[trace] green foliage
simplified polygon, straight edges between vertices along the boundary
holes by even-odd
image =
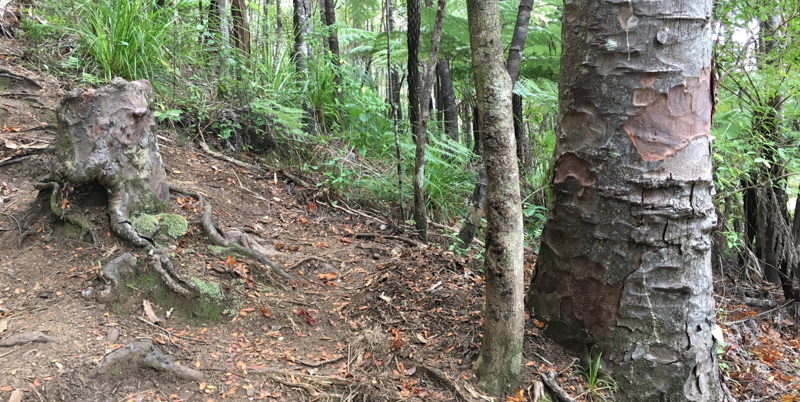
[[[581,395],[585,395],[587,400],[597,401],[601,400],[606,401],[609,396],[617,391],[617,383],[607,374],[601,371],[600,367],[602,352],[594,359],[589,361],[588,368],[578,367],[577,372],[584,377],[587,383],[587,390]]]
[[[156,84],[158,77],[162,76],[164,71],[168,71],[168,45],[175,35],[173,9],[165,7],[158,8],[153,1],[99,0],[95,1],[85,1],[78,6],[79,19],[76,27],[68,29],[79,36],[83,48],[94,60],[100,66],[103,79],[107,81],[116,76],[131,80],[145,78]]]

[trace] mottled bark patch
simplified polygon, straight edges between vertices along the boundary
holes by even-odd
[[[572,177],[578,181],[582,186],[586,187],[591,186],[597,182],[597,176],[591,169],[591,165],[584,160],[579,158],[573,153],[564,153],[558,160],[556,164],[554,183],[563,183],[568,177]]]
[[[644,161],[660,161],[688,146],[692,140],[709,135],[711,119],[710,72],[708,68],[701,69],[700,77],[686,77],[683,84],[672,87],[667,94],[661,93],[654,96],[650,89],[639,89],[634,91],[633,102],[634,106],[644,106],[644,110],[628,118],[623,127]]]

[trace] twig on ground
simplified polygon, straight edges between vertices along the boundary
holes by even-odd
[[[310,184],[303,180],[295,176],[284,169],[280,171],[281,174],[286,177],[303,187],[310,188],[314,188],[315,186],[310,185]]]
[[[207,344],[208,342],[198,339],[193,339],[193,338],[175,334],[168,330],[150,322],[145,319],[141,317],[138,317],[139,320],[146,324],[150,326],[158,329],[164,332],[170,336],[186,340]]]
[[[277,369],[263,368],[257,369],[247,369],[248,374],[256,373],[263,374],[269,374],[287,376],[294,376],[310,382],[316,382],[324,385],[331,384],[335,385],[348,386],[356,382],[357,381],[343,378],[327,376],[311,375],[305,374],[298,372],[291,372]]]
[[[752,316],[735,321],[725,323],[725,325],[730,325],[747,321],[770,313],[781,309],[793,303],[794,301],[795,300],[791,300],[779,306],[774,308],[757,314]]]
[[[320,367],[325,365],[328,364],[334,363],[341,360],[346,356],[343,355],[338,357],[318,362],[308,362],[300,360],[295,360],[295,362],[306,366],[313,367]]]
[[[329,200],[327,204],[321,201],[317,200],[317,204],[320,204],[337,209],[348,214],[353,215],[361,216],[375,221],[379,223],[385,224],[385,221],[362,212],[348,209],[342,207],[334,204]]]
[[[323,258],[312,256],[308,257],[306,257],[294,263],[290,266],[285,269],[287,270],[291,270],[298,267],[299,266],[308,261],[314,260],[319,261],[325,263],[329,263],[329,261]]]
[[[551,362],[536,352],[534,351],[532,351],[533,354],[541,359],[542,361],[550,366],[555,366],[554,363]]]
[[[208,154],[217,159],[223,160],[233,164],[237,166],[253,170],[258,172],[262,174],[266,174],[270,171],[277,171],[278,169],[265,165],[266,169],[229,157],[220,153],[215,152],[211,150],[205,141],[203,140],[199,145],[204,152]]]
[[[239,187],[243,190],[249,193],[256,198],[263,201],[268,201],[268,200],[262,197],[253,191],[245,187],[244,187],[235,170],[236,169],[232,169],[233,172],[239,184]]]
[[[393,240],[397,240],[402,241],[414,246],[421,248],[427,248],[424,244],[411,239],[405,237],[389,235],[385,235],[370,233],[360,233],[355,235],[355,238],[360,239],[370,239],[383,238]]]

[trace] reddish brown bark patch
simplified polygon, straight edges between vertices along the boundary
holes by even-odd
[[[616,322],[617,308],[619,303],[620,291],[618,286],[605,284],[600,280],[593,278],[573,279],[570,288],[570,296],[563,299],[561,306],[561,317],[565,322],[576,323],[585,328],[588,332],[596,335],[601,334],[607,334]]]
[[[595,173],[591,171],[591,164],[577,157],[574,153],[569,152],[562,155],[558,160],[556,164],[554,183],[563,183],[568,177],[572,177],[578,181],[582,186],[586,187],[591,186],[597,182],[597,177]]]
[[[690,142],[699,137],[708,136],[710,131],[711,117],[710,69],[702,69],[700,77],[686,77],[683,84],[671,88],[668,94],[659,94],[639,113],[628,118],[623,127],[625,131],[630,137],[642,159],[646,161],[660,161],[686,147]],[[634,96],[634,105],[646,103],[641,95],[637,96],[635,91]]]

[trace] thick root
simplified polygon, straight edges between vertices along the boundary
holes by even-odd
[[[202,381],[204,377],[202,373],[184,365],[178,365],[165,355],[150,341],[138,341],[127,345],[106,355],[104,359],[95,369],[91,375],[92,377],[109,373],[113,367],[119,364],[132,364],[141,367],[148,367],[156,370],[170,373],[185,380],[194,381]]]
[[[34,188],[41,190],[51,189],[50,204],[50,209],[58,218],[81,228],[79,239],[83,240],[86,235],[90,235],[93,246],[97,247],[97,241],[96,234],[88,223],[82,220],[65,215],[65,211],[58,205],[58,197],[61,187],[59,183],[54,181],[50,181],[48,182],[39,182],[34,185]],[[20,245],[28,233],[27,229],[20,241]]]
[[[184,280],[175,272],[165,250],[156,247],[148,240],[138,235],[128,218],[127,211],[124,206],[123,200],[118,196],[112,196],[109,200],[109,213],[112,231],[118,236],[138,247],[144,248],[147,252],[149,265],[157,272],[167,287],[173,292],[190,299],[198,296],[199,294],[194,285]]]
[[[207,235],[211,242],[218,246],[229,248],[232,251],[244,255],[270,267],[275,274],[286,280],[292,281],[294,278],[284,270],[262,254],[252,248],[227,240],[222,232],[216,228],[211,218],[212,213],[211,206],[200,194],[175,186],[170,186],[170,190],[196,199],[201,203],[203,210],[201,218],[201,225],[205,234]]]

